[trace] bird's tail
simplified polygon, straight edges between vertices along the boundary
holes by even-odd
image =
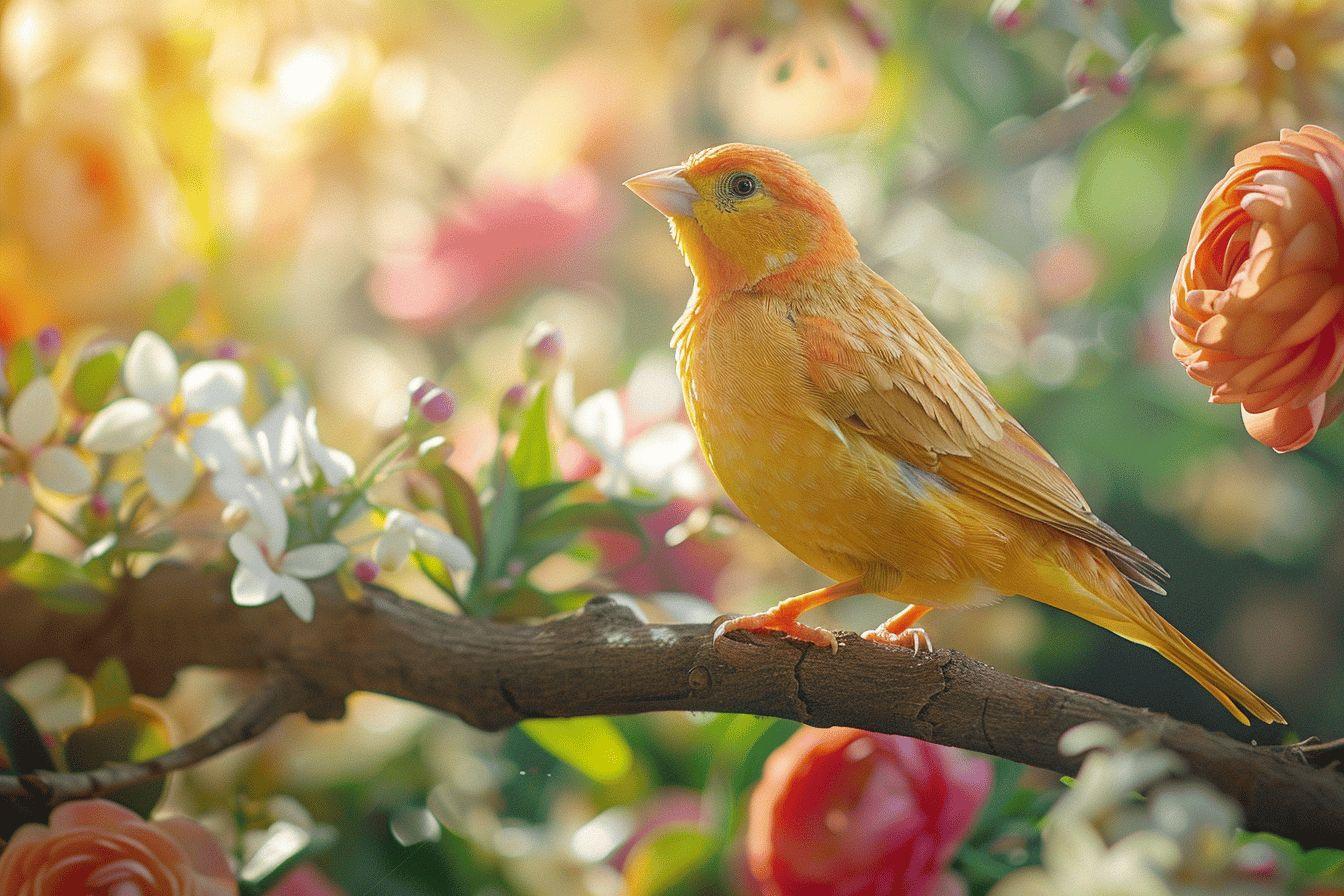
[[[1074,588],[1046,590],[1032,595],[1036,599],[1084,618],[1131,641],[1151,648],[1182,670],[1206,689],[1243,724],[1250,724],[1246,712],[1267,723],[1286,723],[1284,717],[1160,615],[1124,580],[1107,581],[1099,589],[1087,588],[1073,579]]]

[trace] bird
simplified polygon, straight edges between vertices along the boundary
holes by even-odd
[[[908,605],[862,638],[892,648],[933,649],[920,621],[933,609],[972,607],[1019,595],[1064,610],[1156,651],[1206,688],[1238,721],[1286,722],[1281,715],[1154,610],[1135,586],[1165,595],[1166,570],[1097,516],[1059,464],[993,396],[969,363],[906,296],[867,266],[831,195],[798,163],[780,150],[733,142],[694,153],[683,163],[632,177],[624,185],[665,217],[695,283],[671,338],[687,412],[711,470],[737,508],[778,543],[835,583],[782,601],[765,612],[727,619],[715,631],[716,642],[732,631],[774,632],[835,651],[835,633],[799,622],[801,612],[865,592]]]

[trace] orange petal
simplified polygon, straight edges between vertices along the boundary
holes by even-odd
[[[1248,412],[1243,408],[1243,423],[1248,433],[1258,441],[1281,453],[1297,450],[1310,442],[1318,430],[1323,418],[1325,399],[1324,394],[1303,409],[1276,408],[1259,413]]]

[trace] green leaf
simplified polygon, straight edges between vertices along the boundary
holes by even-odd
[[[8,569],[28,554],[33,542],[34,534],[31,530],[27,536],[20,538],[0,541],[0,569]]]
[[[195,315],[196,309],[196,287],[188,282],[179,282],[164,292],[155,303],[150,315],[150,328],[165,339],[171,341],[179,335]]]
[[[5,364],[5,372],[10,388],[10,394],[15,395],[39,375],[40,367],[34,345],[30,340],[21,340],[10,347]]]
[[[91,584],[91,579],[79,566],[68,560],[57,556],[41,552],[31,552],[9,568],[7,575],[11,580],[34,591],[47,591],[73,584]]]
[[[67,765],[71,771],[86,771],[102,767],[110,763],[147,761],[165,752],[171,747],[166,727],[160,715],[141,704],[132,703],[99,715],[92,724],[72,732],[65,742],[64,753]],[[166,788],[166,779],[160,778],[144,784],[110,793],[109,798],[147,817],[154,811]]]
[[[479,560],[484,539],[481,507],[475,490],[454,468],[440,464],[428,471],[435,480],[440,492],[442,514],[456,535],[466,541]]]
[[[544,508],[553,501],[565,495],[578,486],[584,484],[583,480],[562,481],[549,482],[544,484],[522,489],[520,496],[520,504],[523,515],[528,516]]]
[[[425,576],[437,587],[456,602],[461,603],[460,595],[450,573],[444,564],[435,556],[421,552],[414,552],[413,558]]]
[[[510,461],[510,467],[520,487],[529,488],[550,482],[553,478],[554,460],[549,431],[549,388],[542,387],[524,415],[517,445]]]
[[[85,359],[76,368],[71,381],[71,393],[77,407],[87,413],[92,413],[102,408],[109,394],[116,383],[121,369],[122,357],[119,351],[110,349]]]
[[[96,715],[127,705],[134,693],[125,664],[118,657],[108,657],[99,664],[90,682]]]
[[[548,555],[564,548],[566,544],[583,531],[595,529],[623,532],[637,538],[647,548],[647,536],[633,512],[623,504],[609,501],[565,505],[526,524],[519,536],[520,552],[533,557],[539,554]]]
[[[481,561],[477,567],[472,590],[476,591],[479,586],[493,581],[502,575],[516,542],[521,514],[518,486],[509,466],[500,455],[492,466],[494,494],[489,506],[485,527]]]
[[[520,723],[520,729],[540,746],[558,759],[599,783],[607,783],[618,780],[629,772],[633,764],[633,753],[626,739],[610,719],[603,717],[585,717],[558,719],[530,719]]]
[[[715,853],[717,842],[708,832],[690,825],[676,824],[666,826],[642,840],[628,858],[624,872],[626,896],[661,896],[684,882],[708,863]]]
[[[0,740],[13,772],[24,774],[39,770],[54,770],[55,765],[38,729],[25,709],[8,691],[0,686]]]
[[[95,581],[85,569],[64,558],[40,552],[29,552],[7,569],[7,576],[16,583],[30,589],[44,605],[61,612],[80,614],[100,610],[105,604],[105,595],[99,590]]]

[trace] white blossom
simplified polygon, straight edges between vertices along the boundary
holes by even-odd
[[[193,364],[179,375],[179,361],[171,346],[155,332],[143,331],[132,341],[123,363],[122,378],[129,396],[116,400],[97,413],[86,428],[81,441],[85,448],[101,454],[117,454],[149,445],[144,457],[144,477],[150,492],[159,503],[169,507],[183,501],[197,480],[196,459],[187,446],[193,430],[210,414],[239,405],[243,397],[247,378],[241,366],[229,360],[208,360]]]
[[[625,415],[617,394],[612,390],[603,390],[587,398],[575,408],[569,418],[570,427],[576,438],[602,462],[602,470],[596,480],[597,487],[610,496],[627,496],[635,489],[645,491],[662,500],[677,496],[697,496],[705,490],[705,477],[696,457],[696,436],[687,424],[671,421],[653,424],[632,438],[628,437]]]
[[[0,417],[0,540],[19,538],[25,534],[36,505],[30,479],[49,490],[65,494],[76,495],[87,493],[92,486],[92,474],[80,456],[69,447],[51,442],[59,424],[60,409],[57,394],[49,378],[40,376],[29,382],[15,397],[6,414]]]
[[[304,580],[319,578],[335,571],[347,557],[349,551],[342,545],[330,542],[305,545],[287,550],[288,525],[283,508],[266,494],[253,489],[250,493],[253,513],[246,528],[233,534],[229,540],[230,551],[238,562],[231,584],[232,597],[239,606],[260,606],[281,597],[295,614],[305,621],[312,621],[315,605],[314,595]]]
[[[413,515],[401,510],[393,509],[386,516],[383,531],[374,549],[373,558],[383,569],[394,570],[403,565],[412,551],[420,551],[438,558],[448,570],[456,572],[470,572],[474,567],[475,561],[471,550],[463,540],[448,532],[426,524]]]

